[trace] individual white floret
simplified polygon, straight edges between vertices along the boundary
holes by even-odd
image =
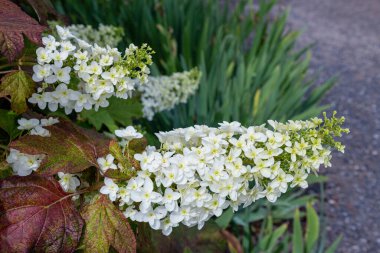
[[[101,187],[100,192],[101,193],[109,196],[109,197],[111,201],[115,201],[117,196],[117,193],[119,189],[118,185],[114,183],[112,179],[106,177],[104,181],[105,185]]]
[[[59,123],[59,122],[58,118],[50,117],[47,119],[41,119],[41,126],[49,126]]]
[[[97,162],[102,172],[104,173],[108,170],[110,169],[115,170],[117,169],[117,165],[114,163],[114,159],[113,155],[109,154],[105,157],[102,157],[97,159]]]
[[[37,135],[43,137],[50,137],[50,135],[51,135],[49,131],[41,126],[37,126],[31,130],[30,135]]]
[[[28,119],[22,118],[18,120],[18,122],[19,126],[17,128],[20,130],[30,130],[34,128],[40,124],[40,121],[37,119]]]
[[[77,187],[80,185],[80,180],[73,174],[68,173],[58,172],[59,182],[62,188],[65,192],[75,192]]]
[[[115,135],[118,137],[122,138],[128,141],[135,139],[141,138],[144,136],[141,133],[137,132],[137,131],[133,126],[129,126],[124,129],[120,129],[115,131]]]

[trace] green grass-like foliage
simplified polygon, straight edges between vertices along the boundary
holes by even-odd
[[[276,1],[260,1],[258,8],[254,8],[252,1],[242,0],[234,6],[209,0],[130,0],[96,1],[56,0],[55,4],[59,11],[67,14],[74,23],[90,24],[95,26],[99,23],[117,25],[124,28],[126,36],[124,44],[133,42],[138,45],[148,43],[156,53],[153,60],[156,64],[153,72],[167,75],[197,66],[202,73],[199,91],[186,104],[178,106],[169,112],[162,113],[156,117],[156,130],[200,124],[214,125],[224,120],[230,121],[237,120],[245,125],[262,123],[270,118],[275,120],[296,119],[303,119],[317,115],[325,108],[318,106],[318,102],[328,89],[335,83],[332,79],[316,87],[314,78],[308,78],[307,73],[309,67],[310,55],[308,48],[295,49],[295,44],[299,33],[286,30],[287,13],[280,13],[275,19],[270,13]]]

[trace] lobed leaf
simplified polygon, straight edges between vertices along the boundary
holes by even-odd
[[[81,117],[87,120],[91,124],[98,130],[100,130],[104,124],[110,132],[114,132],[118,128],[118,124],[125,126],[131,125],[133,119],[142,118],[142,106],[138,98],[123,99],[112,97],[109,100],[110,103],[108,107],[105,108],[101,108],[97,111],[94,110],[84,111],[81,112]]]
[[[78,173],[92,166],[98,167],[96,159],[103,156],[108,153],[108,146],[109,140],[97,133],[77,127],[72,122],[60,119],[60,123],[47,127],[51,134],[51,137],[43,137],[35,135],[26,135],[15,141],[11,142],[10,147],[18,150],[23,153],[32,154],[42,154],[46,155],[37,172],[46,175],[53,175],[61,171],[67,173]]]
[[[23,34],[32,42],[37,44],[41,44],[41,34],[45,28],[37,23],[38,22],[29,16],[24,12],[17,5],[12,2],[8,0],[0,0],[0,53],[7,57],[9,62],[14,61],[21,52],[24,47],[24,43]]]
[[[26,99],[30,97],[33,93],[35,89],[35,84],[31,77],[25,72],[21,70],[17,70],[19,71],[14,71],[2,77],[0,85],[0,97],[11,96],[11,106],[12,110],[19,114],[24,112],[28,109]]]
[[[118,180],[127,180],[134,176],[135,172],[140,169],[140,165],[138,161],[133,157],[134,153],[134,149],[128,149],[129,154],[125,154],[119,145],[117,141],[112,140],[109,145],[109,153],[113,155],[116,160],[123,166],[123,169],[113,170],[107,170],[104,176],[107,177]],[[146,145],[146,140],[143,138],[139,139],[135,139],[133,143],[133,147],[139,149]]]
[[[109,252],[110,245],[120,253],[129,252],[136,252],[136,238],[127,220],[120,210],[113,205],[105,195],[101,195],[96,197],[95,197],[91,203],[85,207],[81,213],[86,223],[83,242],[84,246],[84,252]]]
[[[82,233],[83,221],[79,213],[75,208],[68,194],[64,192],[58,182],[52,177],[45,177],[34,175],[24,177],[14,176],[0,180],[0,247],[2,252],[73,252],[76,248]]]

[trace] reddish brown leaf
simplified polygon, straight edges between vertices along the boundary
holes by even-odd
[[[0,53],[7,57],[10,62],[14,60],[21,52],[24,46],[23,34],[28,37],[30,41],[40,45],[41,39],[41,33],[46,28],[38,24],[38,22],[29,16],[24,12],[15,4],[8,0],[0,0]]]
[[[37,172],[41,174],[50,175],[56,174],[60,171],[68,173],[78,173],[92,166],[98,167],[96,159],[103,156],[108,153],[108,142],[110,141],[101,135],[88,130],[83,129],[66,120],[60,119],[60,123],[47,127],[51,134],[51,137],[44,137],[33,135],[26,135],[11,143],[10,147],[18,150],[23,153],[32,154],[45,154],[46,156]]]
[[[49,17],[49,14],[54,17],[55,17],[54,20],[61,18],[62,16],[58,14],[50,0],[26,0],[32,7],[38,16],[39,21],[44,24],[47,24],[47,21]]]
[[[127,220],[120,210],[115,207],[106,196],[101,195],[94,198],[94,199],[90,204],[85,207],[81,214],[86,223],[83,241],[85,252],[109,252],[110,245],[120,253],[129,253],[136,252],[136,238]]]
[[[0,180],[0,246],[1,252],[73,252],[76,248],[82,233],[83,221],[79,213],[75,208],[71,200],[69,195],[62,190],[58,182],[52,177],[45,177],[34,175],[24,177],[15,176]]]

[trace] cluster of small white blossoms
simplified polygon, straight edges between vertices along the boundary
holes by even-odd
[[[42,155],[31,155],[23,153],[15,149],[10,149],[10,152],[6,160],[8,164],[12,167],[14,174],[21,176],[25,176],[29,175],[34,171],[38,169],[41,163],[45,156],[41,154]],[[31,135],[38,135],[44,137],[50,137],[50,132],[46,129],[44,127],[50,126],[59,122],[58,118],[48,117],[50,118],[40,120],[35,118],[29,119],[22,118],[18,120],[19,127],[16,127],[20,130],[26,130]]]
[[[40,119],[42,120],[36,119],[28,119],[22,118],[18,120],[19,127],[16,127],[20,130],[28,130],[30,135],[38,135],[44,137],[48,137],[50,136],[50,132],[46,129],[44,127],[50,126],[54,124],[59,123],[59,120],[56,118],[50,117],[47,119]]]
[[[180,103],[185,103],[190,95],[194,94],[198,88],[200,79],[200,72],[196,69],[184,72],[174,73],[173,75],[169,76],[149,77],[147,83],[144,85],[139,85],[138,89],[141,93],[141,101],[143,105],[143,116],[149,120],[152,120],[154,115],[159,112],[172,109],[176,105]]]
[[[41,163],[45,156],[46,155],[31,155],[22,153],[15,149],[10,149],[10,152],[6,159],[7,163],[11,166],[15,175],[22,176],[26,176],[30,175],[34,171],[35,171],[39,168]],[[60,184],[62,188],[65,192],[75,192],[76,188],[80,185],[80,181],[76,175],[68,173],[59,172],[58,175]]]
[[[22,176],[27,176],[31,174],[39,168],[42,161],[45,157],[45,155],[31,155],[22,153],[15,149],[10,149],[10,152],[6,159],[7,163],[11,166],[15,175]],[[74,192],[80,184],[79,180],[74,174],[59,172],[58,175],[60,180],[58,181],[64,191],[69,192]]]
[[[23,176],[27,176],[31,174],[34,171],[38,169],[41,163],[44,158],[44,155],[31,155],[22,153],[15,149],[10,149],[10,152],[6,159],[7,163],[11,166],[15,175]]]
[[[99,27],[96,29],[90,25],[77,24],[71,25],[66,28],[76,37],[88,42],[97,44],[100,46],[104,47],[108,45],[111,47],[116,47],[120,43],[122,39],[124,34],[124,30],[120,27],[115,27],[117,26],[99,24]]]
[[[166,236],[171,233],[173,227],[177,227],[181,223],[189,227],[197,225],[200,230],[205,222],[213,216],[220,216],[225,208],[232,207],[235,212],[240,205],[247,206],[258,199],[265,197],[271,202],[276,201],[279,196],[287,191],[288,187],[297,187],[305,188],[309,185],[306,180],[310,172],[317,172],[321,165],[330,166],[331,148],[337,148],[343,151],[344,146],[332,139],[333,134],[329,130],[328,119],[322,127],[320,118],[309,121],[290,121],[286,124],[269,121],[273,130],[261,126],[243,127],[237,122],[228,123],[223,121],[218,128],[198,126],[166,132],[161,132],[157,135],[162,145],[160,149],[150,146],[141,154],[135,154],[134,158],[140,162],[141,170],[135,171],[135,176],[125,182],[115,181],[110,178],[105,178],[105,183],[100,192],[108,195],[112,201],[118,201],[126,217],[138,222],[148,222],[153,229],[161,229]],[[118,168],[117,161],[110,159],[106,165],[113,170]]]
[[[33,80],[37,82],[43,82],[37,93],[34,93],[28,101],[39,106],[40,110],[48,107],[50,111],[56,111],[59,107],[64,109],[66,114],[70,114],[74,109],[77,113],[84,109],[89,110],[93,108],[97,111],[99,107],[107,107],[109,103],[107,99],[113,96],[125,99],[131,96],[131,92],[135,89],[137,83],[145,83],[150,72],[148,67],[152,62],[151,56],[152,50],[145,44],[140,48],[132,44],[126,49],[124,56],[119,52],[117,48],[105,47],[101,47],[96,44],[92,45],[74,36],[68,29],[57,26],[57,30],[59,37],[58,41],[51,35],[41,38],[44,45],[36,50],[38,64],[33,67]]]

